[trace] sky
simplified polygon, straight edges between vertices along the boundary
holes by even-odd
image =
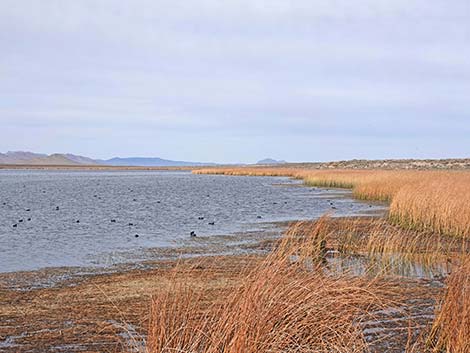
[[[470,0],[295,0],[182,1],[172,0],[125,1],[111,0],[1,0],[0,5],[0,152],[23,150],[45,153],[68,152],[96,158],[110,158],[116,156],[155,156],[169,159],[225,163],[249,163],[268,157],[296,162],[354,159],[470,157]]]

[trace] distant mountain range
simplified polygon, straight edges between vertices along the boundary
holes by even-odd
[[[286,161],[282,160],[275,160],[270,158],[266,158],[266,159],[261,160],[256,163],[256,164],[261,165],[268,165],[279,164],[283,164],[287,163]]]
[[[0,153],[0,164],[12,164],[16,165],[20,164],[31,165],[98,165],[121,166],[154,166],[158,167],[179,166],[191,166],[216,165],[212,163],[189,162],[183,161],[175,161],[158,158],[146,158],[142,157],[120,158],[118,157],[107,160],[96,160],[82,156],[70,154],[52,154],[50,155],[19,151],[10,151],[6,153]]]
[[[40,165],[97,165],[98,163],[94,160],[90,158],[75,155],[71,154],[54,154],[48,155],[29,152],[17,151],[10,151],[4,154],[0,153],[0,164],[17,164]]]

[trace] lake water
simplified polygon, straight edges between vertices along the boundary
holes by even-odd
[[[190,238],[190,232],[194,231],[199,236],[225,235],[260,229],[262,225],[271,222],[317,218],[335,207],[335,215],[362,215],[380,207],[353,200],[342,191],[325,190],[298,186],[300,181],[271,177],[240,177],[209,175],[194,175],[189,172],[149,171],[55,171],[3,170],[0,175],[0,272],[7,272],[65,266],[108,266],[131,259],[132,256],[118,256],[123,253],[133,254],[139,260],[148,248],[179,246]]]

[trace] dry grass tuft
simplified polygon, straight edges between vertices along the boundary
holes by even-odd
[[[453,272],[448,279],[446,292],[440,308],[437,314],[428,342],[432,352],[463,353],[470,353],[470,258],[467,258],[462,264],[460,268]]]
[[[301,223],[293,226],[271,254],[252,269],[247,270],[240,284],[229,288],[224,296],[209,305],[205,305],[204,292],[182,284],[173,283],[153,298],[147,349],[150,353],[183,352],[227,353],[296,352],[367,352],[367,345],[363,337],[360,323],[371,318],[372,312],[382,308],[388,302],[385,298],[397,288],[390,284],[385,284],[379,280],[345,276],[334,277],[326,275],[319,265],[323,256],[325,236],[325,218],[308,227]]]

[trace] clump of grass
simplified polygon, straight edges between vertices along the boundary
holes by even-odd
[[[217,353],[254,352],[365,352],[376,344],[383,347],[379,341],[387,338],[379,335],[376,342],[366,341],[362,330],[373,322],[373,329],[380,331],[382,319],[378,313],[387,311],[392,307],[406,308],[402,296],[406,286],[401,288],[402,282],[397,282],[388,270],[406,263],[434,264],[452,258],[457,265],[461,263],[469,244],[450,237],[404,229],[378,219],[333,219],[326,216],[314,222],[297,222],[292,224],[282,238],[274,244],[272,252],[264,258],[257,257],[238,277],[238,281],[225,284],[225,290],[220,291],[216,297],[210,296],[201,281],[182,282],[175,280],[182,277],[175,272],[174,281],[168,281],[168,287],[153,297],[146,352],[200,352]],[[443,351],[449,341],[459,341],[451,347],[461,346],[465,340],[450,338],[450,332],[459,331],[458,337],[467,334],[468,308],[456,307],[457,303],[468,302],[468,275],[470,271],[468,263],[464,269],[456,270],[449,282],[449,292],[434,326],[431,342],[435,352]],[[360,254],[371,260],[374,267],[378,265],[379,271],[366,270],[361,276],[351,275],[356,271],[335,271],[325,259],[330,250],[338,250],[344,254]],[[409,326],[408,352],[415,348],[425,351],[421,338],[424,329]],[[464,324],[458,326],[452,319],[452,310],[461,310],[466,318],[458,317]],[[464,299],[456,293],[454,282],[467,291]],[[190,270],[178,268],[174,271],[185,271],[185,278],[192,278]],[[211,267],[206,267],[204,271],[211,277]],[[389,327],[389,322],[384,324],[384,333]],[[377,277],[377,273],[386,274],[386,277]],[[463,243],[467,248],[461,249]]]
[[[436,317],[428,340],[428,344],[432,352],[462,353],[466,353],[470,352],[470,259],[466,258],[458,269],[451,274],[447,281],[447,287],[446,292]]]
[[[226,353],[297,352],[364,352],[368,349],[362,333],[360,322],[370,319],[373,311],[383,307],[388,302],[385,298],[398,288],[375,279],[346,276],[328,276],[322,271],[320,263],[324,252],[324,241],[329,231],[324,218],[309,226],[304,223],[294,225],[266,258],[244,274],[244,279],[236,286],[232,287],[220,298],[210,305],[205,305],[204,291],[195,289],[183,284],[173,284],[153,298],[146,350],[151,353],[182,352]]]

